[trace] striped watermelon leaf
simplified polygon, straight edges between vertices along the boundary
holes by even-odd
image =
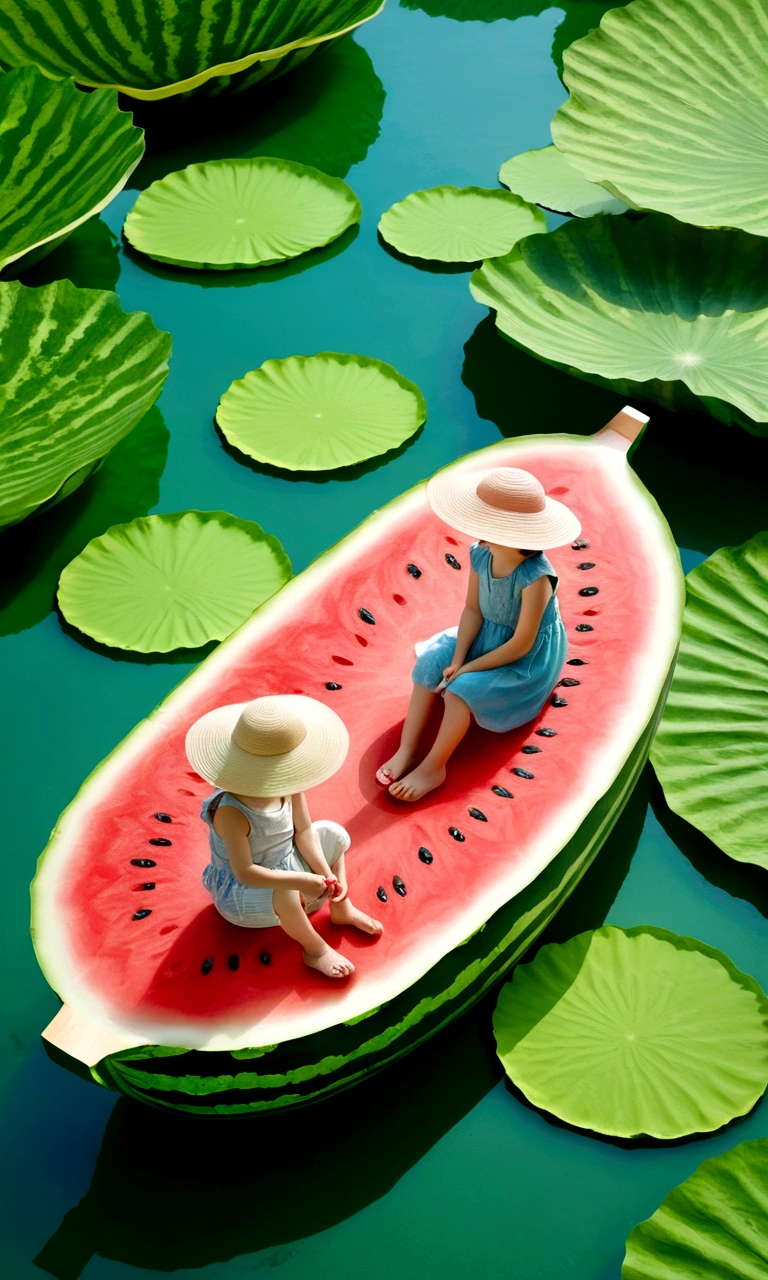
[[[0,270],[25,257],[25,265],[47,252],[84,221],[104,208],[121,190],[144,153],[144,132],[132,124],[132,116],[118,109],[117,92],[107,90],[83,94],[71,81],[53,82],[34,67],[23,67],[0,77]]]
[[[298,53],[356,27],[376,15],[383,6],[383,0],[207,0],[201,4],[168,5],[159,0],[84,0],[75,9],[68,0],[30,0],[0,9],[0,60],[12,66],[35,65],[54,79],[70,75],[81,85],[116,88],[135,98],[155,100],[191,90],[212,79],[228,77],[266,63],[266,73],[282,57],[293,66]]]
[[[156,399],[167,375],[171,336],[156,329],[150,317],[142,312],[124,313],[114,292],[77,288],[66,279],[40,288],[28,288],[18,282],[0,283],[0,527],[17,523],[40,507],[69,495],[118,441],[128,434]]]

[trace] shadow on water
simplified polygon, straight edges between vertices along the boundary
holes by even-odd
[[[424,430],[424,424],[411,436],[400,445],[382,454],[357,464],[323,471],[291,471],[268,464],[259,462],[241,451],[227,440],[214,418],[214,427],[222,448],[227,455],[239,464],[247,467],[255,474],[295,483],[302,482],[322,484],[334,481],[354,481],[387,465],[403,455],[421,436]]]
[[[458,274],[468,274],[477,267],[481,265],[479,261],[468,263],[446,262],[409,256],[400,252],[386,241],[378,231],[377,236],[379,246],[393,258],[399,262],[433,274],[453,275]]]
[[[79,227],[58,247],[20,275],[23,284],[30,287],[40,287],[61,279],[69,279],[76,287],[115,290],[120,276],[120,262],[117,240],[104,221],[97,217],[93,217]]]
[[[236,95],[213,98],[170,99],[153,104],[129,103],[136,123],[146,129],[147,152],[128,185],[141,189],[158,179],[189,164],[234,157],[272,156],[311,165],[333,176],[344,177],[352,165],[362,162],[379,134],[385,92],[366,51],[350,35],[313,53],[306,62],[284,77]]]

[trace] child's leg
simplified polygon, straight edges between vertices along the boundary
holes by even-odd
[[[350,844],[350,837],[343,827],[331,820],[319,820],[312,823],[313,828],[317,835],[324,855],[329,866],[342,886],[347,890],[347,879],[344,855]],[[353,905],[347,894],[340,902],[329,902],[330,919],[334,924],[355,927],[369,934],[376,936],[383,932],[383,927],[379,921],[361,911]],[[318,908],[321,900],[305,904],[305,912],[310,913]]]
[[[445,708],[442,723],[434,745],[425,759],[417,768],[389,788],[390,793],[397,799],[415,801],[444,781],[447,761],[468,730],[471,718],[469,707],[459,696],[448,691],[444,695]]]
[[[327,976],[335,978],[344,978],[354,972],[354,964],[328,946],[316,932],[305,913],[300,894],[295,890],[275,890],[273,894],[273,908],[284,931],[302,947],[304,962]]]
[[[408,710],[401,734],[400,746],[394,756],[381,766],[376,775],[378,781],[385,787],[398,778],[409,769],[416,755],[419,740],[429,718],[435,698],[437,694],[421,685],[414,683]]]

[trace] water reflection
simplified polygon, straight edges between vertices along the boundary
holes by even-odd
[[[59,247],[21,274],[20,278],[23,284],[32,287],[40,287],[65,278],[80,288],[98,288],[112,291],[116,289],[120,273],[119,251],[116,239],[104,221],[95,216],[77,228]]]

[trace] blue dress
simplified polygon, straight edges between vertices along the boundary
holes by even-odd
[[[556,596],[558,578],[550,562],[541,551],[525,559],[507,576],[496,580],[491,574],[492,554],[487,546],[476,542],[470,549],[470,561],[479,578],[479,605],[483,618],[482,626],[467,655],[467,662],[504,644],[513,636],[519,619],[523,589],[542,576],[550,576],[554,592],[548,601],[532,649],[518,660],[496,668],[461,674],[448,688],[465,701],[480,726],[496,732],[505,732],[528,722],[538,714],[559,678],[566,657],[567,639]],[[444,668],[452,662],[458,628],[454,627],[416,645],[417,660],[412,671],[413,682],[434,691],[441,681]]]

